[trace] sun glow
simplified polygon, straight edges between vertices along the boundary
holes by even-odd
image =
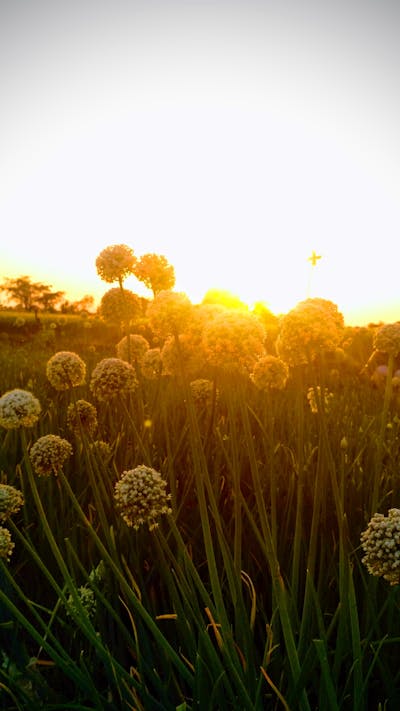
[[[310,295],[335,301],[349,323],[400,318],[398,271],[400,251],[400,160],[398,134],[400,103],[390,81],[399,60],[399,45],[391,30],[396,22],[368,25],[367,19],[346,15],[347,34],[338,33],[342,15],[331,6],[329,23],[316,6],[307,25],[296,12],[288,15],[251,0],[228,14],[223,3],[189,4],[185,12],[161,4],[139,13],[134,2],[117,14],[91,16],[67,3],[59,7],[60,17],[48,14],[47,3],[35,2],[35,13],[25,25],[13,11],[0,26],[0,48],[10,72],[3,88],[0,181],[0,234],[6,235],[0,246],[1,279],[26,274],[66,291],[70,299],[93,293],[98,302],[106,288],[95,271],[95,258],[105,246],[124,242],[139,256],[150,252],[164,255],[175,268],[176,287],[197,304],[211,288],[230,291],[249,305],[263,300],[274,313],[283,313]],[[374,51],[374,74],[371,70],[371,34],[375,31],[381,52]],[[133,278],[125,285],[141,295],[150,293]],[[314,252],[317,263],[308,261]]]

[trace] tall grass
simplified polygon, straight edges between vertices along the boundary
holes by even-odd
[[[198,409],[184,372],[154,381],[141,380],[137,391],[98,407],[99,429],[95,437],[111,444],[111,458],[103,459],[83,432],[76,438],[67,430],[66,406],[78,398],[93,399],[87,385],[57,395],[45,379],[45,362],[55,350],[30,347],[29,351],[2,349],[0,380],[2,392],[15,387],[30,389],[39,396],[44,410],[37,426],[23,431],[1,431],[1,479],[23,491],[26,505],[8,524],[16,544],[10,563],[0,563],[1,705],[4,709],[231,709],[397,709],[400,700],[398,663],[400,624],[398,589],[369,576],[362,564],[358,538],[374,510],[398,505],[399,419],[394,398],[354,371],[333,373],[330,365],[298,366],[284,391],[261,393],[247,378],[215,372],[214,404]],[[155,468],[167,479],[173,514],[163,517],[155,530],[128,528],[113,504],[114,485],[123,472],[140,464]],[[75,453],[56,477],[36,477],[30,464],[29,447],[41,434],[58,433],[72,442]],[[306,396],[309,386],[317,392],[317,412],[311,412]],[[98,355],[81,347],[90,372]],[[326,387],[335,395],[327,408],[321,394]]]

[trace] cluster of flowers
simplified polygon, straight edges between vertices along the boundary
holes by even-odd
[[[362,532],[361,537],[362,548],[365,554],[362,561],[370,574],[386,579],[392,585],[396,585],[400,583],[400,509],[393,508],[388,511],[387,517],[379,513],[375,513],[369,522],[366,530]]]
[[[79,355],[73,352],[67,351],[59,351],[48,360],[46,367],[46,374],[49,381],[54,388],[59,391],[69,390],[70,388],[79,386],[85,383],[86,373],[86,365]]]
[[[33,469],[40,476],[45,476],[56,475],[63,465],[66,460],[72,455],[73,451],[71,444],[66,439],[54,434],[49,434],[41,437],[31,446],[29,454]]]
[[[250,377],[253,382],[259,390],[265,391],[274,390],[281,390],[285,388],[289,375],[289,367],[281,358],[271,355],[267,355],[261,357],[256,363]]]
[[[249,375],[258,388],[264,390],[285,388],[288,377],[289,367],[309,363],[322,354],[336,351],[344,333],[344,320],[336,305],[329,300],[313,298],[299,303],[296,307],[280,320],[279,335],[276,343],[278,357],[266,352],[267,335],[266,327],[256,313],[240,310],[230,310],[218,304],[202,304],[193,306],[185,294],[168,291],[160,291],[148,306],[146,314],[149,326],[160,343],[160,348],[150,348],[147,340],[138,334],[130,335],[130,361],[140,366],[141,373],[145,378],[154,379],[162,375],[175,375],[182,371],[182,363],[187,376],[192,379],[201,379],[204,375],[204,365],[232,373]],[[128,361],[127,338],[123,338],[116,346],[118,358]]]
[[[343,334],[344,324],[343,317],[333,302],[324,299],[312,298],[301,302],[283,317],[277,342],[278,355],[288,364],[294,366],[308,363],[316,359],[321,353],[334,351],[338,345]]]
[[[148,341],[144,337],[139,334],[129,334],[129,341],[126,336],[119,341],[116,346],[116,354],[118,358],[126,361],[130,361],[132,364],[139,363],[150,348]],[[129,344],[129,354],[128,351],[128,342]]]
[[[67,427],[79,438],[83,433],[92,438],[97,429],[98,425],[97,412],[96,408],[93,404],[82,399],[78,399],[75,403],[70,403],[67,409]]]
[[[150,326],[155,334],[162,338],[182,333],[189,324],[193,307],[187,295],[183,293],[165,290],[159,292],[147,308],[147,316]]]
[[[196,379],[190,382],[190,388],[194,403],[200,408],[207,408],[211,406],[214,394],[214,386],[213,382],[207,379]],[[215,393],[215,397],[217,401],[219,396],[219,395],[218,390]]]
[[[118,281],[123,281],[128,275],[133,273],[137,261],[135,256],[133,250],[126,245],[122,244],[117,244],[106,247],[98,256],[96,260],[96,270],[103,281],[110,283]]]
[[[134,369],[131,364],[119,358],[105,358],[100,361],[93,370],[90,383],[90,388],[95,398],[100,401],[106,401],[123,392],[132,391],[136,389],[138,384]]]
[[[167,484],[158,471],[143,464],[133,469],[123,472],[121,479],[115,485],[115,500],[117,508],[127,525],[137,530],[142,524],[146,524],[150,531],[158,526],[158,520],[161,515],[173,513],[168,503],[172,495],[166,493]]]
[[[7,429],[13,429],[21,427],[33,427],[38,420],[41,412],[41,406],[38,400],[33,394],[28,391],[18,389],[14,389],[3,394],[0,400],[0,425]]]
[[[155,469],[143,465],[125,472],[115,486],[115,506],[127,524],[137,529],[144,523],[151,529],[156,528],[161,515],[172,513],[169,505],[170,495],[166,493],[167,483]],[[134,390],[138,384],[131,364],[119,358],[108,358],[102,360],[93,370],[90,387],[96,398],[102,402],[124,392]],[[34,472],[39,476],[57,475],[73,452],[72,444],[56,434],[48,434],[38,438],[30,448],[29,457]],[[37,423],[41,410],[40,402],[28,391],[15,389],[6,393],[0,399],[0,423],[4,428],[32,427]],[[58,390],[65,390],[83,384],[86,374],[86,366],[76,353],[63,351],[54,355],[47,363],[46,372],[50,383]],[[67,427],[79,437],[84,433],[92,437],[98,427],[97,410],[90,402],[80,399],[70,404],[67,409]],[[13,487],[3,484],[0,488],[0,522],[4,522],[21,508],[23,501],[23,494]],[[0,525],[0,557],[9,560],[14,547],[9,530]],[[109,459],[111,450],[107,443],[98,441],[91,443],[92,450],[97,452],[103,461]],[[81,602],[93,614],[94,597],[93,590],[84,586],[81,591]],[[140,353],[158,352],[154,349],[149,349],[146,340],[133,339]],[[210,384],[205,389],[202,382],[202,393],[209,392]]]
[[[22,492],[10,485],[4,484],[0,484],[0,523],[6,522],[12,516],[19,512],[24,503],[24,498]],[[8,561],[12,554],[15,544],[13,543],[10,531],[0,524],[0,558]]]

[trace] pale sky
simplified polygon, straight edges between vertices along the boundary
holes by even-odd
[[[131,246],[137,256],[148,252],[163,253],[176,270],[176,290],[185,291],[195,304],[211,288],[229,289],[250,304],[263,299],[274,312],[285,312],[309,295],[334,300],[350,324],[400,320],[400,3],[386,0],[279,1],[177,0],[0,0],[0,279],[26,274],[66,291],[70,299],[90,293],[98,298],[111,287],[98,278],[94,260],[105,246],[121,243]],[[323,256],[313,271],[307,259],[312,250]],[[147,293],[133,278],[125,284],[139,293]]]

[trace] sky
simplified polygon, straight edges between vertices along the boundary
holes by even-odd
[[[276,313],[285,313],[306,297],[328,298],[338,305],[348,325],[400,320],[400,4],[392,0],[278,0],[158,0],[0,0],[0,281],[25,274],[65,291],[71,300],[93,293],[97,301],[111,287],[98,277],[94,263],[101,250],[112,244],[128,244],[139,258],[144,253],[163,254],[175,268],[177,291],[185,291],[196,304],[210,288],[228,289],[250,304],[262,300]],[[145,296],[151,294],[132,277],[125,286]],[[308,258],[314,249],[321,258],[313,268]]]

